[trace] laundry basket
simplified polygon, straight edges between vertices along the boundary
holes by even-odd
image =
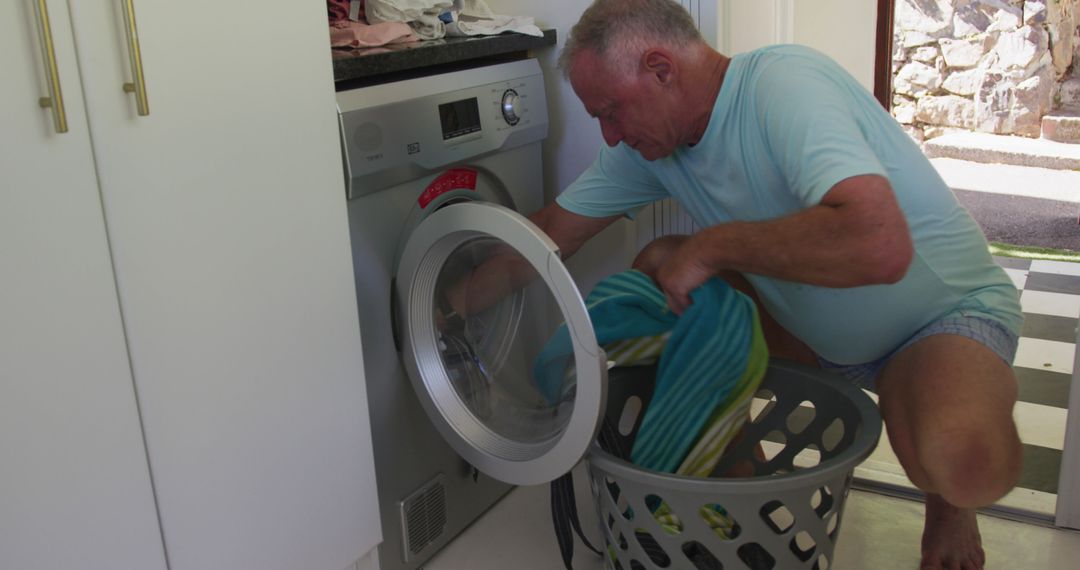
[[[646,470],[624,459],[630,449],[653,388],[656,367],[617,368],[610,371],[607,417],[601,444],[594,445],[588,456],[590,483],[607,548],[608,567],[618,570],[675,569],[826,569],[830,565],[854,468],[874,450],[881,432],[881,420],[876,406],[866,394],[840,378],[817,369],[773,359],[756,396],[743,436],[735,441],[713,473],[727,477],[693,478]]]

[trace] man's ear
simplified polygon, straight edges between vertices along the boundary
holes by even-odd
[[[672,84],[674,80],[674,76],[677,71],[677,65],[672,53],[662,48],[650,48],[643,53],[641,57],[641,65],[643,70],[651,76],[661,85],[668,85]]]

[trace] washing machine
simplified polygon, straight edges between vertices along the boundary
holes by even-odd
[[[524,216],[543,206],[541,144],[547,133],[548,120],[542,72],[536,60],[528,59],[356,89],[337,93],[348,197],[348,211],[383,536],[378,554],[381,570],[416,569],[516,485],[546,483],[572,468],[586,452],[596,432],[606,390],[606,365],[579,292],[561,260],[556,245]],[[455,292],[497,291],[483,305],[458,316],[449,300]],[[557,352],[559,357],[554,377],[540,365]],[[521,516],[549,517],[545,511]]]

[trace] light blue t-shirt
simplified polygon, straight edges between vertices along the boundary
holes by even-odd
[[[905,277],[899,283],[848,288],[830,288],[747,274],[770,315],[824,358],[841,365],[871,362],[891,352],[922,327],[947,315],[963,314],[993,319],[1018,334],[1022,320],[1017,291],[1006,273],[992,261],[980,230],[912,140],[866,90],[836,63],[811,48],[790,45],[765,48],[733,56],[702,140],[692,147],[680,146],[671,156],[649,162],[625,144],[603,148],[595,162],[556,199],[564,209],[587,216],[633,215],[650,202],[675,197],[701,228],[732,221],[760,221],[783,217],[815,205],[836,183],[855,175],[876,174],[887,177],[906,217],[914,241],[915,255]]]

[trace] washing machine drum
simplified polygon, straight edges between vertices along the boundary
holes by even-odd
[[[462,456],[487,474],[515,484],[538,483],[554,479],[573,466],[586,451],[594,435],[602,408],[606,379],[606,359],[598,347],[582,299],[560,260],[556,245],[526,219],[507,208],[484,202],[448,205],[425,219],[412,233],[402,255],[397,276],[398,317],[404,363],[422,404],[443,436]]]

